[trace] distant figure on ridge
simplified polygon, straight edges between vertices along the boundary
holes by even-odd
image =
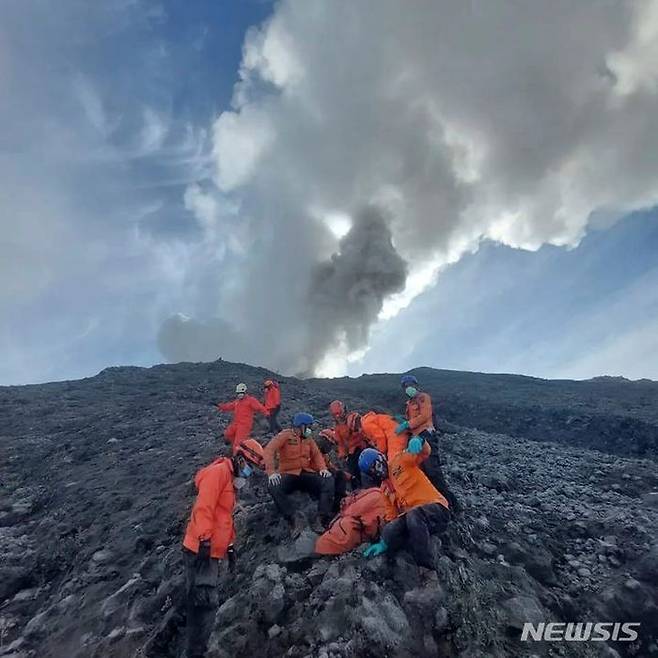
[[[268,412],[269,424],[269,431],[272,433],[279,433],[282,429],[277,418],[281,408],[281,395],[279,383],[274,380],[269,379],[264,381],[264,406]]]
[[[233,401],[217,404],[218,411],[233,413],[233,420],[226,429],[224,435],[226,440],[232,447],[233,454],[235,454],[241,443],[250,437],[253,426],[254,414],[259,413],[267,417],[268,413],[267,409],[254,397],[247,394],[247,386],[243,383],[239,383],[236,387],[236,397]]]

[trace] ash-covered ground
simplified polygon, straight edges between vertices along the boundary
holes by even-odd
[[[423,582],[408,554],[364,560],[359,552],[312,562],[291,562],[288,531],[267,495],[264,476],[253,479],[236,513],[238,572],[222,571],[222,600],[208,657],[287,656],[295,657],[402,656],[658,656],[658,468],[658,384],[607,379],[584,382],[549,382],[528,378],[419,369],[415,371],[432,397],[443,428],[442,448],[451,485],[464,502],[465,512],[435,544],[439,578]],[[225,450],[222,433],[229,419],[215,410],[216,401],[230,399],[236,382],[245,381],[256,392],[270,371],[220,361],[210,364],[182,364],[149,368],[111,368],[88,380],[0,389],[0,656],[16,658],[169,657],[182,655],[183,624],[181,539],[194,495],[192,479],[197,469]],[[284,422],[297,410],[308,410],[328,426],[327,405],[337,396],[360,412],[375,407],[398,413],[403,404],[395,374],[349,379],[305,381],[282,377]],[[641,622],[638,642],[520,642],[523,621]],[[299,503],[311,517],[314,503],[300,495]],[[269,437],[263,426],[255,434],[265,442]]]

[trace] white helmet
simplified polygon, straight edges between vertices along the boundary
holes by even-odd
[[[238,394],[246,394],[247,390],[247,385],[244,383],[239,383],[236,387],[235,391],[237,395]]]

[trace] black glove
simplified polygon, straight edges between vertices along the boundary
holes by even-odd
[[[204,563],[210,561],[211,551],[211,544],[209,539],[200,541],[196,559],[197,563]]]
[[[234,572],[236,567],[236,553],[233,545],[231,543],[227,550],[227,555],[228,565],[231,572]]]

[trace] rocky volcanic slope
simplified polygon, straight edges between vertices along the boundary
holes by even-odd
[[[420,368],[412,371],[438,402],[438,410],[442,419],[461,426],[474,427],[485,431],[602,450],[620,456],[648,457],[658,459],[658,383],[650,380],[629,381],[622,378],[602,377],[587,381],[547,380],[517,375],[476,373]],[[330,394],[357,397],[369,405],[389,407],[399,405],[399,375],[377,374],[354,379],[314,380],[315,384]]]
[[[278,656],[334,658],[352,656],[576,656],[658,656],[658,476],[655,462],[455,426],[456,419],[477,425],[478,396],[485,401],[482,426],[498,409],[497,432],[508,417],[517,435],[527,414],[533,440],[552,416],[561,420],[569,407],[582,409],[574,443],[607,447],[589,440],[593,418],[628,418],[632,432],[617,437],[614,453],[626,442],[632,454],[651,432],[633,433],[635,420],[655,429],[654,411],[643,404],[656,390],[598,396],[590,390],[579,398],[577,382],[552,382],[546,405],[534,394],[515,398],[513,386],[487,397],[484,376],[456,373],[453,389],[439,370],[421,372],[442,401],[441,410],[452,420],[443,439],[449,477],[466,504],[463,516],[437,544],[439,582],[419,582],[416,568],[404,552],[391,563],[384,557],[366,561],[357,553],[310,563],[291,561],[287,534],[265,492],[265,477],[255,478],[236,515],[239,537],[237,574],[222,572],[223,599],[208,655],[216,657]],[[198,467],[210,461],[224,445],[217,437],[228,420],[213,409],[213,402],[230,396],[236,381],[245,380],[254,391],[269,371],[218,361],[210,364],[107,369],[96,377],[74,382],[0,389],[1,498],[0,503],[0,656],[68,657],[181,656],[182,534],[193,497],[191,478]],[[356,409],[375,404],[397,412],[401,406],[395,376],[330,381],[283,379],[285,421],[293,410],[308,409],[326,423],[327,402],[340,395]],[[639,641],[631,644],[520,642],[522,621],[629,621],[642,623]],[[547,430],[546,437],[568,442],[571,422]]]

